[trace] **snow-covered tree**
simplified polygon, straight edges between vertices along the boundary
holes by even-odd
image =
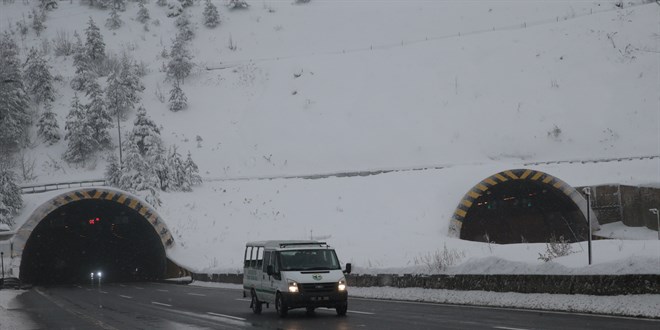
[[[111,30],[115,30],[119,28],[123,25],[123,21],[119,16],[117,9],[113,7],[110,12],[109,16],[106,20],[105,26],[109,29]]]
[[[211,1],[212,0],[206,0],[206,1],[203,13],[204,25],[208,27],[212,28],[216,26],[220,23],[220,19],[219,14],[217,8]]]
[[[16,183],[16,174],[10,170],[8,164],[2,164],[0,167],[0,224],[5,224],[11,227],[15,224],[14,217],[22,207],[23,204],[20,187]]]
[[[98,146],[93,136],[93,132],[86,119],[85,110],[77,95],[74,95],[71,105],[71,109],[67,117],[65,128],[66,131],[65,138],[68,142],[67,149],[63,155],[63,159],[72,163],[84,163],[94,152]]]
[[[85,106],[86,112],[87,122],[93,133],[93,137],[100,148],[108,148],[112,146],[112,141],[109,132],[109,128],[113,127],[113,121],[106,108],[103,91],[98,83],[94,79],[89,86],[87,95],[91,102]]]
[[[92,80],[96,79],[96,75],[91,67],[91,61],[88,56],[86,47],[83,44],[79,34],[74,31],[74,37],[76,41],[74,45],[74,51],[73,62],[75,70],[75,75],[70,84],[71,88],[76,91],[84,91]]]
[[[166,6],[168,5],[168,1],[166,0],[157,0],[156,3],[159,6],[164,7],[162,6]]]
[[[55,93],[53,83],[53,78],[50,72],[50,66],[46,61],[41,53],[32,47],[29,53],[27,60],[24,66],[24,70],[23,75],[28,94],[30,94],[36,103],[40,104],[42,102],[53,102],[55,99]]]
[[[142,23],[146,23],[150,18],[150,16],[149,12],[145,6],[144,7],[144,2],[141,1],[138,6],[139,6],[139,9],[137,13],[137,20]]]
[[[202,179],[200,175],[199,176],[199,171],[198,167],[192,158],[190,151],[188,151],[187,158],[184,164],[186,184],[189,188],[195,185],[202,184]]]
[[[118,159],[115,154],[111,154],[107,160],[108,164],[105,171],[105,179],[109,185],[113,186],[118,187],[120,182],[122,173],[121,171],[121,167],[119,163]]]
[[[250,5],[244,0],[229,0],[227,7],[230,9],[235,9],[246,8]]]
[[[37,10],[37,8],[33,8],[32,11],[32,27],[35,31],[36,35],[39,36],[42,31],[46,29],[46,27],[44,23],[46,17],[45,16],[45,12],[42,10]]]
[[[167,17],[176,17],[182,14],[183,12],[183,8],[180,2],[176,1],[169,1],[167,5],[168,5],[168,9],[166,13]]]
[[[37,133],[40,138],[46,143],[50,145],[58,142],[61,137],[57,120],[56,114],[52,110],[52,106],[50,103],[46,103],[45,109],[42,113],[37,124],[38,129]]]
[[[176,146],[172,146],[169,151],[167,156],[168,178],[168,185],[169,190],[174,191],[190,191],[189,187],[186,187],[186,169],[184,163],[180,154],[179,154]]]
[[[105,44],[100,30],[91,17],[89,19],[87,28],[85,29],[86,39],[85,48],[88,59],[95,62],[101,60],[105,58]]]
[[[111,4],[111,9],[112,9],[120,11],[125,11],[126,9],[126,0],[110,0]]]
[[[171,111],[176,112],[185,109],[187,106],[187,98],[177,82],[174,86],[170,92],[169,103],[169,108]]]
[[[0,150],[0,154],[7,155],[7,151],[15,148],[25,141],[28,126],[30,125],[30,118],[28,114],[29,104],[29,98],[25,90],[20,68],[20,61],[18,55],[18,47],[11,35],[6,31],[0,41]]]
[[[149,161],[142,156],[136,143],[130,139],[126,139],[123,143],[123,150],[125,150],[125,156],[120,170],[121,174],[118,186],[123,189],[136,192],[143,191],[147,191],[146,201],[155,206],[160,206],[160,200],[157,191],[158,179],[154,170]]]
[[[194,28],[192,25],[189,15],[184,13],[184,14],[179,16],[175,21],[175,24],[178,30],[176,38],[178,39],[182,39],[186,41],[191,41],[194,37]]]
[[[164,152],[162,140],[160,134],[160,130],[147,114],[144,107],[140,106],[137,111],[137,115],[134,121],[134,126],[127,136],[127,138],[133,142],[137,147],[139,152],[142,156],[152,160],[158,155]]]
[[[184,8],[189,7],[193,5],[193,0],[179,0],[179,1]]]
[[[170,53],[170,60],[166,67],[166,71],[168,78],[172,78],[177,83],[183,83],[184,79],[189,75],[192,70],[193,65],[192,62],[192,56],[188,48],[186,40],[177,35],[173,43]]]
[[[118,112],[120,117],[124,118],[127,112],[133,109],[138,102],[142,99],[140,94],[145,88],[141,81],[139,76],[136,71],[131,59],[125,54],[121,60],[121,68],[112,72],[107,79],[108,84],[106,90],[106,104],[110,115],[115,116]]]

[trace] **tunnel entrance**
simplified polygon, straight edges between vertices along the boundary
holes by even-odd
[[[95,199],[84,199],[68,203],[59,207],[44,217],[32,231],[23,249],[20,267],[21,280],[28,283],[42,284],[90,283],[90,272],[103,272],[103,281],[116,282],[154,280],[162,278],[165,274],[167,261],[164,247],[159,234],[148,220],[134,209],[111,200]]]
[[[569,242],[576,242],[586,240],[588,236],[588,227],[586,218],[580,204],[583,199],[577,191],[562,181],[545,173],[531,170],[512,170],[499,173],[482,181],[466,194],[455,213],[450,230],[459,230],[458,237],[466,240],[504,244],[519,243],[540,243],[563,239]],[[591,221],[596,221],[594,216]]]

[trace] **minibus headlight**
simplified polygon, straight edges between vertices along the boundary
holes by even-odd
[[[288,291],[292,293],[296,293],[299,292],[298,286],[297,282],[293,281],[288,281]]]
[[[345,278],[343,278],[339,280],[338,285],[338,291],[345,291],[347,287]]]

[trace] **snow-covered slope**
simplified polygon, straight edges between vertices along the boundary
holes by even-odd
[[[82,32],[90,16],[100,25],[109,52],[127,52],[148,66],[142,104],[161,127],[166,145],[179,144],[182,154],[190,150],[207,182],[192,193],[163,194],[162,215],[176,236],[177,246],[171,255],[194,269],[235,269],[240,266],[242,243],[251,239],[324,237],[339,249],[343,258],[363,268],[411,266],[424,255],[448,247],[465,252],[465,259],[489,256],[538,264],[537,256],[546,247],[531,245],[514,251],[446,238],[450,216],[464,192],[488,175],[529,162],[655,155],[660,154],[659,44],[660,5],[646,1],[628,1],[622,9],[614,6],[615,1],[366,1],[315,1],[299,6],[287,1],[254,1],[249,9],[229,11],[219,3],[222,25],[210,30],[201,24],[202,2],[187,10],[197,26],[192,46],[197,67],[182,87],[189,100],[189,109],[172,114],[156,95],[168,93],[172,83],[163,81],[161,50],[170,48],[175,33],[174,22],[153,0],[146,5],[152,15],[147,30],[134,19],[138,6],[132,1],[121,15],[126,25],[113,32],[102,26],[109,13],[67,1],[48,14],[47,29],[39,38],[32,32],[18,43],[23,47],[38,46],[61,30]],[[660,184],[660,164],[657,159],[627,162],[533,166],[573,185],[611,183]],[[36,144],[24,156],[36,160],[36,183],[101,177],[105,166],[104,154],[85,168],[72,167],[60,160],[66,144],[62,141],[52,147]],[[269,177],[377,169],[400,169],[404,171],[380,176],[315,180],[217,181],[234,178]],[[72,59],[50,54],[53,72],[61,77],[55,108],[62,128],[73,92],[67,84],[73,75]],[[660,270],[660,246],[653,242],[643,245],[623,243],[622,254],[594,255],[599,264],[638,255]],[[19,2],[2,6],[0,27],[4,32],[30,10]],[[428,166],[447,167],[441,170],[405,171]],[[131,118],[121,124],[124,132],[133,127]],[[596,242],[612,250],[614,242]],[[230,38],[237,50],[229,50]],[[565,261],[571,267],[580,263]]]

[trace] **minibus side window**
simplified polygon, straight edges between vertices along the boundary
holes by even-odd
[[[263,258],[264,248],[262,247],[258,247],[257,254],[256,263],[256,267],[257,269],[261,269],[263,264]]]
[[[250,265],[251,268],[256,268],[257,260],[257,252],[258,248],[257,247],[253,247],[252,249]]]
[[[262,269],[263,273],[266,273],[267,271],[267,267],[270,263],[271,255],[271,251],[265,251],[264,253]]]
[[[245,268],[249,267],[250,263],[250,259],[252,247],[248,246],[246,246],[245,254],[244,259],[244,268]]]

